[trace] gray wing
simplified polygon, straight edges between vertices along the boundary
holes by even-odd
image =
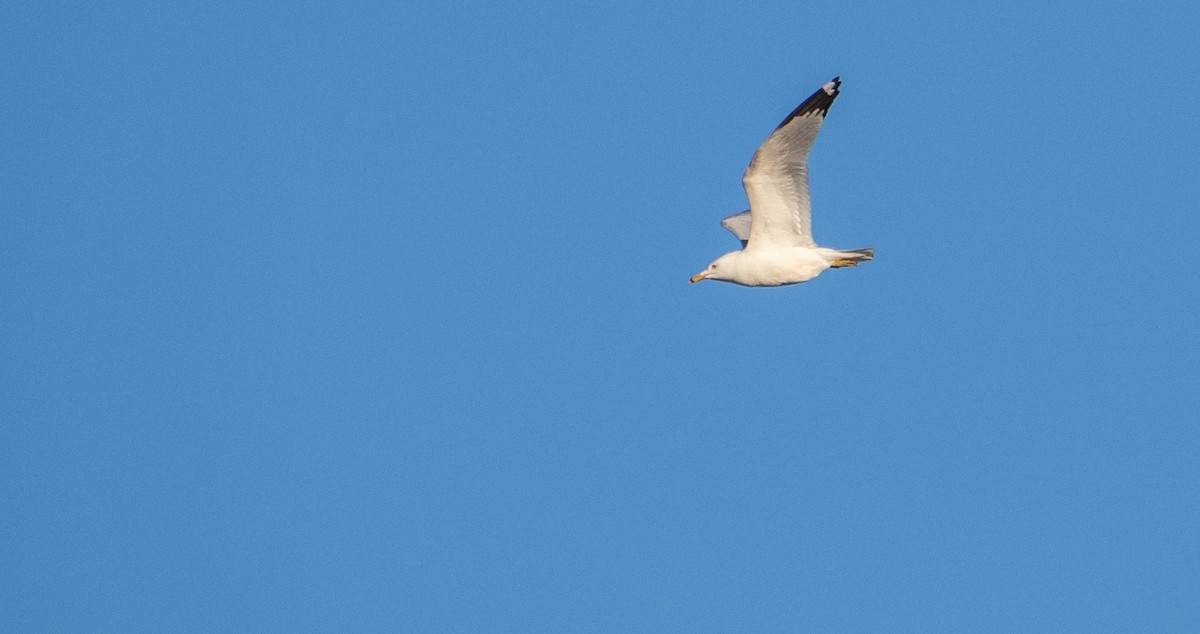
[[[752,223],[750,212],[751,211],[747,210],[742,212],[728,216],[721,221],[721,225],[735,235],[744,248],[749,239]]]
[[[776,248],[792,246],[815,246],[811,229],[811,206],[809,194],[807,166],[808,156],[830,106],[839,94],[840,78],[835,78],[819,89],[792,112],[757,150],[743,177],[743,185],[750,203],[751,228],[748,238],[748,248]]]

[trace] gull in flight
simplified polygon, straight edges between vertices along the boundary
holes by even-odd
[[[833,102],[839,94],[840,78],[833,78],[802,103],[785,119],[757,150],[742,180],[751,209],[724,218],[721,224],[742,242],[743,248],[723,255],[690,279],[693,283],[706,279],[730,282],[747,286],[777,286],[801,283],[814,278],[828,268],[849,267],[874,258],[874,248],[844,251],[817,246],[812,237],[807,162],[811,147]]]

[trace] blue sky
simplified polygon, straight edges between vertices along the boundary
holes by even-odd
[[[0,506],[0,629],[15,631],[328,630],[489,631],[833,630],[1194,630],[1200,626],[1200,472],[1200,272],[1198,10],[1193,3],[756,3],[746,4],[220,3],[178,8],[150,2],[31,3],[5,7],[0,27]],[[795,105],[836,74],[845,81],[811,157],[815,234],[824,245],[877,248],[877,260],[793,287],[759,290],[686,279],[736,243],[717,222],[746,206],[739,178],[756,146]]]

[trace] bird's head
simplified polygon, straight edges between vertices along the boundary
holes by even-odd
[[[735,269],[740,252],[735,251],[724,255],[713,262],[701,272],[693,276],[690,280],[692,284],[705,279],[722,280],[731,280]]]

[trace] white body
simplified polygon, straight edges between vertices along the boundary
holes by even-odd
[[[747,286],[777,286],[801,283],[813,279],[837,262],[847,259],[847,254],[836,250],[822,247],[807,247],[797,246],[779,249],[761,250],[747,249],[728,253],[717,260],[702,274],[704,279],[712,279],[731,282]]]

